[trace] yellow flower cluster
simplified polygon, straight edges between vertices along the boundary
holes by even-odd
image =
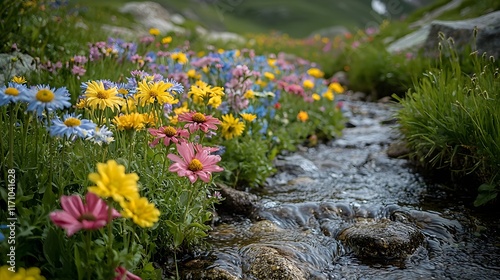
[[[196,104],[203,104],[207,100],[206,105],[210,105],[214,108],[218,108],[222,102],[222,98],[225,94],[224,93],[224,88],[220,87],[213,87],[202,81],[198,79],[195,84],[191,86],[189,93],[188,91],[188,96],[193,99]]]
[[[10,266],[6,265],[5,265],[1,267],[0,268],[0,279],[5,280],[28,280],[26,279],[33,280],[43,280],[47,279],[43,276],[39,274],[41,274],[41,270],[40,269],[36,267],[32,267],[27,269],[23,268],[19,268],[16,272],[10,270]]]
[[[97,173],[92,173],[88,175],[89,180],[97,185],[88,188],[88,191],[94,193],[104,199],[110,198],[119,203],[122,208],[122,216],[126,218],[131,218],[133,222],[142,227],[151,227],[159,220],[160,212],[157,208],[144,197],[140,197],[137,182],[140,179],[136,173],[125,174],[125,166],[119,164],[113,160],[108,160],[107,163],[97,163]]]

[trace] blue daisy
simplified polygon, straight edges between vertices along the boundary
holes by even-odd
[[[7,86],[4,86],[0,87],[0,106],[3,106],[10,103],[14,103],[22,101],[26,101],[27,97],[27,88],[25,85],[19,84],[13,82],[9,82]]]
[[[109,144],[114,141],[113,133],[105,126],[103,126],[100,128],[96,127],[91,133],[85,140],[91,141],[93,143],[97,144],[101,146],[104,142],[104,144]]]
[[[65,114],[62,120],[58,117],[53,120],[51,125],[49,128],[49,132],[52,137],[57,136],[61,137],[65,136],[69,139],[75,136],[79,137],[84,138],[93,133],[96,127],[96,124],[89,120],[85,119],[80,119],[81,115],[69,114]]]
[[[71,106],[69,93],[65,86],[57,89],[52,88],[48,85],[39,85],[30,88],[27,92],[28,111],[36,111],[40,117],[45,109],[50,112],[56,110],[66,108]]]

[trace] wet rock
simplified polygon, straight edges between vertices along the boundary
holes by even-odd
[[[405,224],[384,219],[376,222],[358,223],[341,231],[338,237],[338,239],[351,248],[356,256],[361,259],[378,260],[385,260],[404,259],[409,255],[413,254],[418,247],[424,242],[424,235],[415,227]]]
[[[296,280],[309,279],[307,273],[301,270],[297,262],[293,260],[290,256],[287,256],[286,252],[282,252],[272,247],[259,244],[253,244],[244,248],[243,252],[244,264],[243,271],[251,275],[251,279],[266,280],[270,279],[279,280]]]
[[[259,201],[257,196],[253,194],[246,192],[237,190],[222,184],[218,184],[219,190],[221,194],[224,199],[221,204],[217,206],[217,211],[223,213],[234,214],[238,215],[251,216],[254,212],[259,206],[258,201]]]
[[[238,280],[242,279],[241,275],[232,271],[226,267],[213,266],[213,260],[195,259],[190,261],[183,264],[182,267],[184,272],[181,276],[182,279],[189,280]]]
[[[408,156],[411,151],[410,150],[407,146],[407,143],[403,141],[399,141],[391,143],[387,150],[387,155],[392,158],[403,158]]]

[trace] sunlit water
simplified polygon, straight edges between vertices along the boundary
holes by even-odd
[[[256,279],[246,272],[254,260],[251,252],[260,246],[276,249],[307,273],[309,279],[500,279],[500,261],[498,213],[479,213],[473,207],[465,206],[459,198],[450,196],[436,184],[428,183],[412,169],[407,160],[390,158],[386,154],[387,146],[399,137],[393,120],[394,108],[388,105],[346,102],[346,116],[354,127],[346,128],[343,136],[329,143],[280,157],[276,162],[279,172],[268,180],[265,191],[258,194],[261,199],[262,207],[253,218],[238,217],[232,222],[218,224],[211,233],[209,242],[214,246],[206,256],[214,262],[209,267],[220,267],[241,279]],[[425,241],[410,257],[396,263],[365,260],[359,260],[336,238],[340,230],[360,221],[379,221],[383,219],[413,224],[425,235]]]

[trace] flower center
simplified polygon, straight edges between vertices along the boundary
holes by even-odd
[[[163,128],[163,132],[166,136],[171,137],[172,137],[177,134],[177,133],[176,129],[170,126],[167,126]]]
[[[83,220],[90,221],[95,221],[97,220],[95,216],[91,213],[83,213],[77,220],[80,222],[85,221]]]
[[[196,113],[192,116],[192,120],[199,123],[202,123],[206,121],[206,119],[204,115],[200,113]]]
[[[100,91],[96,94],[97,98],[102,99],[107,99],[109,98],[109,94],[105,91]]]
[[[10,88],[6,88],[5,93],[5,94],[13,96],[18,96],[19,92],[20,91],[15,88],[9,87]]]
[[[38,91],[36,95],[36,99],[42,102],[43,102],[47,103],[52,101],[55,97],[54,93],[51,90],[47,89],[42,89]]]
[[[149,96],[153,98],[155,98],[159,95],[157,91],[156,90],[153,90],[149,91]]]
[[[203,165],[198,159],[194,159],[189,163],[188,168],[189,170],[194,172],[199,171],[203,169]]]
[[[64,122],[64,124],[68,127],[73,127],[78,126],[82,123],[81,122],[80,120],[76,118],[71,117],[67,119]]]

